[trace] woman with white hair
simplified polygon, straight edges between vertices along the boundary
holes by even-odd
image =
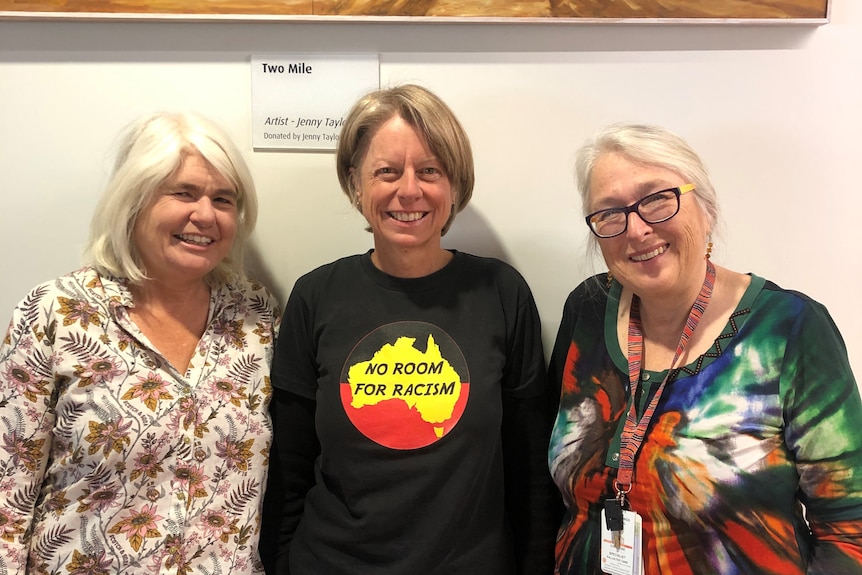
[[[717,213],[715,193],[701,160],[681,137],[657,126],[613,125],[578,152],[577,175],[587,225],[610,271],[582,283],[567,299],[550,364],[550,378],[561,387],[560,406],[550,446],[550,468],[567,506],[556,547],[557,572],[563,575],[607,573],[692,574],[856,574],[862,572],[862,440],[858,431],[862,406],[842,338],[824,306],[753,274],[743,274],[712,263],[710,256]]]
[[[157,113],[137,120],[124,133],[111,178],[93,217],[86,267],[34,288],[15,309],[0,355],[0,570],[5,573],[133,574],[156,573],[263,573],[257,552],[259,516],[271,437],[268,376],[278,321],[276,301],[265,288],[243,277],[243,251],[258,214],[254,182],[240,153],[218,127],[198,115]]]

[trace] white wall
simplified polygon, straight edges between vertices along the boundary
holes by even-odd
[[[136,116],[155,109],[193,108],[222,122],[246,152],[258,183],[263,208],[255,242],[262,277],[284,298],[299,274],[339,256],[366,250],[371,239],[337,187],[331,154],[252,152],[250,128],[250,54],[282,52],[379,52],[382,83],[419,82],[438,92],[456,111],[470,134],[476,154],[477,184],[473,202],[445,239],[448,246],[507,259],[523,272],[534,290],[550,345],[566,294],[584,277],[604,267],[584,257],[585,229],[572,182],[573,151],[595,130],[611,121],[636,120],[663,124],[685,135],[709,165],[723,206],[724,235],[717,239],[716,262],[744,272],[754,272],[825,302],[843,333],[857,377],[862,375],[862,311],[857,300],[862,282],[857,195],[862,129],[862,1],[833,0],[832,22],[824,26],[474,24],[305,22],[0,22],[0,324],[5,326],[10,309],[34,285],[77,267],[91,212],[107,173],[110,147],[119,128]]]

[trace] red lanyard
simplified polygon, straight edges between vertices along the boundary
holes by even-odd
[[[626,419],[621,439],[619,472],[615,484],[618,496],[622,496],[630,491],[633,481],[634,463],[635,457],[642,444],[651,419],[656,409],[667,382],[677,361],[681,356],[691,336],[694,332],[707,306],[712,293],[716,273],[713,264],[707,259],[705,278],[701,290],[693,304],[679,341],[675,355],[668,371],[639,421],[637,420],[635,399],[640,379],[641,366],[643,355],[643,332],[637,295],[633,295],[631,305],[628,334],[628,366],[632,401]]]

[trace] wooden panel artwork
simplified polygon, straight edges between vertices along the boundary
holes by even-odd
[[[359,16],[383,19],[390,17],[573,19],[606,20],[631,19],[775,19],[824,20],[828,15],[828,0],[523,0],[0,0],[0,16],[13,16],[17,13],[82,15],[89,14],[184,15]]]

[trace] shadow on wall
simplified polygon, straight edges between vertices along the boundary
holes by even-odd
[[[256,241],[253,240],[248,243],[245,259],[245,265],[248,277],[270,289],[278,300],[279,304],[283,306],[286,301],[287,294],[278,289],[279,284],[276,278],[272,273],[269,267],[264,261]]]
[[[458,214],[454,223],[442,241],[443,247],[482,256],[494,257],[512,264],[503,245],[487,221],[475,208],[469,206]],[[283,305],[289,295],[279,288],[279,281],[273,273],[271,267],[271,257],[269,264],[263,256],[257,242],[253,239],[248,243],[246,257],[246,266],[248,277],[268,287]],[[348,249],[344,253],[354,253]]]
[[[469,205],[459,213],[447,234],[443,237],[442,244],[444,248],[457,250],[481,256],[492,257],[511,263],[509,257],[500,240],[485,218],[473,207]]]

